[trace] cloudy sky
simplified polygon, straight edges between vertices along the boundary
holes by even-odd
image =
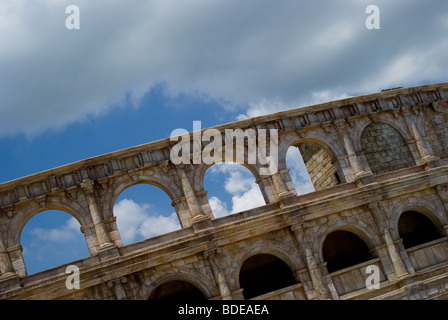
[[[342,98],[376,92],[389,87],[420,85],[447,81],[448,61],[448,2],[444,0],[326,0],[181,0],[127,1],[1,0],[0,9],[0,183],[79,160],[167,137],[174,129],[181,128],[191,131],[193,120],[201,120],[203,128],[250,117]],[[139,189],[124,191],[114,207],[123,239],[130,243],[154,236],[154,230],[168,232],[178,227],[169,199],[162,204]],[[246,209],[245,204],[256,206],[264,203],[250,174],[237,166],[224,165],[208,170],[206,185],[216,217]],[[49,260],[43,250],[59,240],[66,246],[78,240],[79,230],[68,215],[55,226],[56,217],[45,219],[39,214],[26,225],[22,235],[23,243],[42,243],[38,250],[24,245],[25,263],[34,271],[83,257],[74,255],[61,262],[51,258],[48,266],[34,261]],[[312,192],[299,155],[292,150],[288,157],[298,193]],[[380,29],[366,29],[366,8],[373,4],[380,9]],[[80,29],[67,29],[66,21],[70,14],[65,12],[68,5],[77,5],[80,12]],[[81,235],[80,246],[86,246]]]

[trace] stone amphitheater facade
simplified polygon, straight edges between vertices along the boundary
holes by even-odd
[[[212,164],[190,164],[174,165],[170,158],[170,151],[175,142],[166,139],[92,158],[0,184],[0,299],[210,299],[215,300],[410,299],[448,299],[448,82],[408,88],[400,88],[257,117],[215,127],[224,135],[224,129],[278,129],[278,171],[269,175],[260,174],[261,164],[243,164],[253,174],[267,205],[219,218],[214,218],[203,183],[204,174]],[[64,210],[79,221],[90,253],[89,257],[28,276],[20,242],[21,230],[32,216],[49,209]],[[169,195],[181,223],[181,229],[136,243],[123,246],[112,207],[122,191],[138,182],[158,186]],[[297,196],[285,159],[290,146],[299,148],[316,191]],[[67,265],[76,265],[79,269],[79,288],[67,288]],[[378,271],[377,286],[370,288],[368,282],[369,270]]]

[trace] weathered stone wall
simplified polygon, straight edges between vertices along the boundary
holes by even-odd
[[[431,144],[434,154],[435,155],[441,158],[448,158],[448,114],[446,113],[436,111],[431,108],[427,108],[424,123],[424,131],[426,135],[426,140],[431,142]]]
[[[374,174],[380,174],[409,167],[414,166],[415,162],[403,137],[390,125],[383,123],[373,123],[365,128],[361,136],[361,143],[364,154],[369,164],[370,168]]]
[[[321,148],[315,144],[307,143],[298,144],[300,151],[309,174],[315,190],[322,190],[331,187],[335,186],[339,183],[334,166],[333,166],[331,157]]]

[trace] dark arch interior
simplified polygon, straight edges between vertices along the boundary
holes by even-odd
[[[422,244],[439,238],[440,236],[435,225],[424,215],[418,212],[414,211],[406,211],[400,216],[398,224],[398,228],[400,236],[403,240],[403,244],[405,248],[408,248]]]
[[[367,246],[361,238],[354,234],[347,231],[339,230],[331,233],[325,239],[323,247],[323,252],[324,260],[327,261],[327,268],[329,273],[339,270],[370,260],[373,258]]]
[[[192,284],[188,282],[184,281],[177,280],[173,280],[160,285],[155,289],[153,291],[148,299],[151,300],[169,300],[174,301],[178,300],[193,301],[202,301],[206,300],[206,299],[200,290]]]
[[[243,264],[240,271],[240,287],[244,289],[243,292],[245,299],[249,299],[257,296],[283,288],[292,285],[297,284],[288,265],[280,259],[270,254],[258,254],[247,259]]]

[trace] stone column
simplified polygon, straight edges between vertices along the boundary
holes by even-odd
[[[233,300],[232,295],[224,274],[219,266],[218,261],[217,263],[216,253],[221,253],[221,249],[217,248],[204,252],[204,257],[209,263],[211,267],[213,274],[215,280],[218,286],[219,290],[222,300]]]
[[[409,106],[403,106],[401,109],[401,113],[411,136],[415,141],[416,147],[420,157],[420,162],[423,164],[428,164],[431,168],[435,166],[430,164],[434,162],[437,162],[438,158],[430,153],[427,145],[425,140],[421,136],[420,132],[419,132],[415,123]],[[434,164],[437,165],[437,163]]]
[[[355,175],[362,173],[363,171],[360,163],[358,157],[357,157],[352,144],[350,140],[345,131],[346,127],[346,124],[344,119],[339,119],[335,121],[335,123],[336,129],[342,141],[348,157],[349,159],[350,164],[353,169]]]
[[[385,222],[387,219],[384,214],[385,208],[381,200],[376,202],[370,203],[368,207],[371,213],[377,227],[386,245],[387,251],[391,260],[397,279],[408,274],[406,268],[402,259],[393,241],[389,230]]]
[[[109,288],[113,288],[113,290],[118,301],[119,300],[127,300],[125,289],[124,289],[122,284],[126,283],[127,281],[126,277],[122,277],[122,278],[116,280],[112,280],[107,283],[107,284]]]
[[[286,194],[287,192],[286,186],[281,176],[278,171],[272,175],[272,178],[274,186],[277,192],[277,198],[279,198]]]
[[[99,249],[104,249],[109,248],[113,246],[110,241],[107,231],[104,225],[97,205],[93,194],[93,190],[94,182],[91,180],[86,180],[81,183],[81,186],[85,194],[87,201],[89,210],[94,226],[97,238]]]
[[[322,280],[323,275],[315,260],[314,256],[305,238],[305,233],[301,224],[291,226],[291,230],[293,231],[297,241],[302,248],[305,253],[306,262],[308,267],[312,283],[318,299],[329,299],[329,292]]]
[[[0,280],[3,279],[16,276],[16,275],[13,271],[9,255],[7,251],[1,233],[0,236]]]
[[[208,218],[203,212],[201,205],[200,205],[190,182],[190,180],[185,170],[184,165],[180,164],[177,169],[181,182],[184,193],[192,218],[193,222],[196,222],[204,220]]]
[[[440,185],[437,185],[436,188],[437,193],[445,209],[445,213],[448,214],[448,184],[444,184]]]
[[[344,149],[346,150],[347,156],[354,175],[354,179],[359,181],[363,184],[373,183],[374,182],[372,174],[364,171],[358,157],[355,152],[351,141],[349,137],[346,132],[346,124],[345,119],[339,119],[334,121],[335,126],[339,137],[343,142]]]
[[[308,269],[306,267],[293,273],[293,276],[297,283],[301,283],[305,295],[308,301],[309,300],[314,300],[319,298],[316,296],[316,292],[314,289],[310,276]]]

